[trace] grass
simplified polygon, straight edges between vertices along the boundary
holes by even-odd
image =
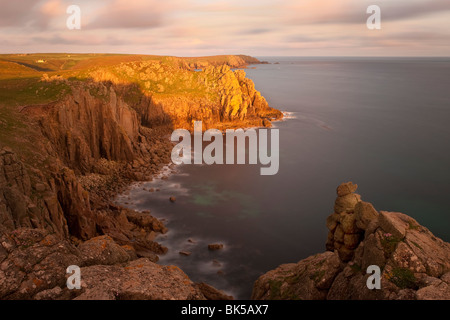
[[[418,224],[411,220],[407,223],[409,224],[409,229],[412,230],[417,230],[421,227]]]
[[[418,248],[423,250],[421,246],[420,245],[413,241],[411,241],[412,244]]]
[[[70,87],[63,82],[50,82],[40,81],[40,78],[34,77],[30,78],[1,80],[0,81],[0,100],[2,105],[19,106],[47,103],[61,99],[64,95],[70,93]]]
[[[360,273],[362,269],[360,265],[356,263],[352,263],[354,264],[350,265],[350,267],[354,273]]]
[[[13,104],[18,105],[44,103],[60,98],[59,93],[68,88],[47,88],[46,84],[37,82],[43,74],[47,73],[49,77],[59,75],[67,79],[88,80],[97,72],[111,76],[113,80],[117,80],[121,83],[128,84],[132,83],[137,84],[143,93],[147,93],[163,99],[169,99],[183,97],[188,100],[197,99],[204,99],[210,101],[217,101],[219,94],[208,86],[218,81],[214,76],[192,71],[189,66],[190,63],[204,62],[215,65],[239,61],[254,62],[251,57],[226,55],[219,56],[192,58],[183,58],[143,55],[109,54],[78,54],[58,53],[44,54],[14,54],[0,55],[0,98],[3,104]],[[131,99],[132,94],[128,94],[128,99]],[[151,76],[145,77],[147,71]],[[46,61],[43,63],[36,62],[40,60]],[[91,92],[95,96],[99,93]],[[53,86],[53,82],[47,86]]]
[[[409,269],[405,268],[394,268],[390,274],[388,279],[398,287],[402,289],[414,289],[414,290],[418,288],[417,281],[415,277],[413,272]]]
[[[283,281],[273,280],[269,280],[270,295],[269,298],[271,300],[300,300],[298,296],[295,293],[288,290],[282,293],[281,292],[281,287],[283,283]]]
[[[389,256],[394,252],[399,242],[401,242],[401,239],[399,239],[391,235],[386,235],[386,234],[381,236],[381,243],[384,249],[385,253]]]
[[[325,274],[325,270],[318,270],[316,271],[315,271],[311,277],[312,280],[317,283],[318,282],[323,278]]]
[[[270,294],[270,300],[274,300],[279,298],[281,295],[280,296],[281,291],[282,281],[269,280]]]
[[[15,108],[4,106],[0,106],[0,141],[2,146],[7,146],[14,150],[20,150],[24,153],[27,149],[27,137],[29,129],[23,118]]]

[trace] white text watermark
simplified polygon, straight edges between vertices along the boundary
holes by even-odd
[[[279,129],[260,129],[257,133],[256,129],[238,130],[227,129],[224,134],[216,129],[211,129],[207,130],[202,134],[202,121],[194,121],[194,127],[193,141],[194,147],[194,154],[192,162],[192,135],[187,129],[178,129],[173,132],[171,137],[171,141],[176,142],[180,141],[172,150],[171,158],[174,164],[235,164],[246,164],[247,156],[248,155],[248,164],[260,164],[266,166],[260,169],[260,175],[275,175],[279,169]],[[203,142],[210,142],[204,149]],[[224,136],[225,134],[225,152],[226,154],[224,158]],[[269,143],[268,138],[270,132],[270,154],[269,151]],[[248,140],[248,154],[247,153],[246,142]],[[238,160],[235,162],[235,155]]]

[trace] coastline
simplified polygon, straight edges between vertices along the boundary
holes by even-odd
[[[20,103],[21,107],[15,109],[14,104],[4,105],[9,117],[1,123],[2,145],[0,156],[0,221],[0,260],[4,268],[0,271],[0,298],[7,299],[203,299],[211,297],[206,289],[190,279],[178,268],[154,263],[168,250],[156,240],[157,236],[168,232],[163,219],[157,219],[149,212],[131,210],[111,203],[113,196],[129,188],[131,183],[140,183],[164,174],[159,171],[169,162],[172,145],[168,140],[168,135],[173,128],[184,127],[191,130],[191,119],[199,117],[212,129],[219,124],[232,123],[239,127],[264,124],[273,112],[265,100],[243,76],[242,70],[233,74],[228,67],[212,67],[204,74],[191,76],[188,70],[170,64],[133,62],[114,66],[113,71],[125,72],[139,80],[144,87],[150,82],[148,90],[122,83],[109,68],[92,70],[93,78],[74,79],[43,76],[34,80],[37,87],[29,96],[33,103]],[[347,260],[348,248],[362,243],[350,243],[349,239],[361,239],[361,228],[341,233],[333,229],[332,260],[344,263],[344,277],[352,269]],[[65,269],[68,264],[79,266],[86,277],[80,292],[71,292],[65,287],[66,275]],[[186,80],[188,89],[194,78],[199,85],[195,91],[187,94],[182,90],[175,94],[170,83],[180,77]],[[58,88],[65,92],[60,98],[44,102],[37,100],[39,93]],[[448,282],[443,270],[425,272],[436,283]],[[158,293],[148,286],[153,281],[169,289],[171,280],[181,285]],[[425,296],[405,291],[400,294],[382,298],[420,298]],[[414,282],[414,288],[430,290],[422,271],[421,283]],[[406,241],[407,248],[403,245],[398,248],[412,251],[419,259],[422,255],[414,251],[414,242]],[[277,286],[270,288],[270,292],[264,298],[277,297]],[[215,298],[230,298],[217,290]],[[179,72],[173,78],[163,77],[173,71]],[[325,266],[331,253],[326,253],[323,260]],[[325,129],[322,123],[312,121],[315,126]],[[281,298],[290,297],[292,292],[288,290]],[[418,235],[411,231],[412,235],[428,237],[428,232]],[[25,81],[17,80],[17,90]],[[164,200],[166,205],[171,205],[168,195]],[[425,230],[413,224],[412,230]],[[214,89],[214,95],[203,95]],[[158,89],[154,96],[147,93]],[[216,103],[212,106],[204,103],[212,101]],[[331,289],[320,285],[319,290]],[[160,75],[151,74],[156,69]],[[124,279],[116,283],[111,280]],[[133,289],[128,288],[131,280]],[[364,246],[370,251],[372,246]]]
[[[177,222],[180,218],[179,211],[183,211],[184,217],[184,210],[180,209],[175,213],[171,212],[176,208],[183,208],[187,201],[201,195],[192,193],[184,184],[180,185],[179,177],[187,175],[182,170],[188,165],[172,165],[168,172],[155,175],[151,181],[145,181],[133,182],[124,193],[119,193],[114,200],[114,204],[149,214],[158,219],[167,227],[168,233],[157,235],[154,240],[167,247],[168,251],[160,256],[158,262],[165,265],[172,264],[177,265],[191,277],[195,279],[201,279],[218,288],[229,295],[246,299],[251,296],[241,293],[241,288],[233,288],[227,280],[227,270],[230,266],[229,255],[236,249],[230,246],[230,239],[213,237],[198,232],[189,232],[185,229],[190,229],[189,221],[184,221],[186,227],[181,228]],[[222,243],[224,247],[217,256],[208,254],[207,246],[212,243]],[[197,273],[191,269],[191,265],[197,265],[202,272]],[[277,122],[290,120],[284,117],[273,121],[274,127]],[[177,199],[174,204],[170,203],[169,198],[173,196]],[[248,127],[242,129],[253,128],[266,128],[264,127]],[[168,224],[175,224],[174,230]],[[203,164],[194,166],[206,166]],[[183,265],[188,266],[187,270]],[[175,178],[174,182],[171,177]]]
[[[140,61],[138,56],[136,62],[127,62],[88,70],[87,78],[70,78],[70,76],[85,77],[80,71],[66,72],[64,76],[46,74],[35,79],[38,91],[59,90],[59,98],[37,103],[35,93],[30,94],[31,103],[21,103],[25,108],[15,109],[13,100],[10,106],[4,101],[6,110],[11,110],[12,120],[23,123],[25,141],[18,145],[11,141],[0,152],[0,164],[2,168],[0,178],[5,206],[0,207],[0,220],[4,221],[0,228],[0,258],[8,273],[0,272],[0,299],[74,299],[116,298],[114,291],[131,299],[140,297],[142,285],[148,287],[144,290],[146,299],[181,299],[230,298],[211,287],[188,280],[164,293],[157,293],[146,283],[136,283],[131,292],[124,288],[125,283],[105,283],[98,280],[103,268],[108,268],[112,274],[121,274],[120,278],[135,277],[136,267],[143,266],[149,276],[156,276],[161,285],[178,277],[190,279],[179,269],[171,266],[165,267],[154,264],[168,249],[154,241],[157,234],[168,232],[163,223],[146,212],[139,212],[115,205],[110,199],[127,189],[132,181],[145,181],[164,173],[160,170],[170,162],[171,143],[168,138],[173,127],[189,127],[188,117],[203,119],[211,128],[222,123],[246,124],[252,126],[263,125],[267,118],[282,113],[271,108],[242,71],[232,72],[229,67],[221,63],[209,67],[201,74],[193,72],[174,57],[164,62],[152,61]],[[69,291],[65,286],[67,264],[79,266],[84,275],[82,291]],[[112,69],[134,75],[144,86],[145,93],[132,83],[124,83],[112,73]],[[175,95],[168,90],[179,90],[180,84],[169,85],[180,78],[185,80],[184,87],[195,85],[195,99],[182,90]],[[167,84],[155,86],[158,94],[147,95],[154,82],[162,81]],[[157,276],[163,270],[170,270],[169,279]],[[41,252],[38,261],[33,258],[33,252]],[[58,246],[64,249],[53,257],[53,253]],[[18,89],[25,80],[18,79]],[[47,270],[37,275],[34,270]],[[145,67],[147,72],[138,71]]]

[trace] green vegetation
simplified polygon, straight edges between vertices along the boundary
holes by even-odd
[[[201,65],[216,65],[227,64],[231,66],[242,65],[246,63],[258,63],[257,59],[246,56],[227,55],[195,58],[184,58],[144,55],[98,54],[80,54],[56,53],[44,54],[12,54],[0,55],[0,104],[21,106],[31,104],[39,104],[46,103],[60,99],[66,94],[70,92],[69,86],[62,81],[40,81],[45,73],[47,78],[58,78],[73,81],[110,81],[114,83],[127,85],[136,84],[136,88],[130,86],[131,91],[142,91],[126,93],[125,97],[133,106],[144,93],[156,97],[172,99],[182,97],[194,101],[217,101],[218,95],[217,90],[211,87],[217,80],[214,75],[193,71],[194,66]],[[97,89],[93,88],[90,93],[96,97],[102,98],[102,92]]]
[[[58,100],[64,97],[66,94],[70,93],[70,86],[61,81],[42,81],[38,78],[25,78],[23,79],[16,79],[0,80],[0,100],[2,105],[19,106],[33,105],[46,103]]]
[[[381,238],[381,243],[384,249],[384,250],[388,256],[392,254],[395,250],[399,242],[401,242],[401,239],[399,239],[390,234],[383,234]]]
[[[412,289],[416,290],[418,288],[417,284],[417,280],[414,275],[414,274],[410,269],[404,268],[394,268],[389,279],[392,283],[393,283],[398,287],[402,289]]]
[[[353,265],[349,265],[353,272],[356,273],[360,273],[362,269],[360,265],[356,263],[351,264]]]
[[[420,245],[413,241],[410,242],[415,246],[420,249],[422,249],[422,247]]]
[[[417,230],[421,227],[419,225],[412,220],[411,219],[408,223],[409,225],[409,229],[412,230]]]
[[[269,280],[270,294],[270,299],[273,300],[274,300],[280,297],[282,282],[282,281]]]
[[[281,287],[284,281],[270,280],[269,279],[270,296],[270,300],[299,300],[299,299],[298,295],[288,289],[282,293],[281,291]]]
[[[325,270],[323,269],[324,270],[319,270],[315,271],[311,277],[312,280],[317,283],[318,282],[323,278],[325,274]]]
[[[294,284],[298,283],[303,273],[299,273],[297,274],[296,274],[292,276],[286,278],[285,281],[290,284]]]

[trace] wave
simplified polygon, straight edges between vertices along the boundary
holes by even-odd
[[[284,118],[280,121],[290,120],[294,119],[307,123],[315,125],[325,130],[329,131],[333,130],[333,128],[325,122],[316,118],[305,115],[303,115],[298,112],[294,112],[282,111]]]
[[[283,119],[282,120],[298,119],[297,118],[297,112],[282,111],[283,115]]]

